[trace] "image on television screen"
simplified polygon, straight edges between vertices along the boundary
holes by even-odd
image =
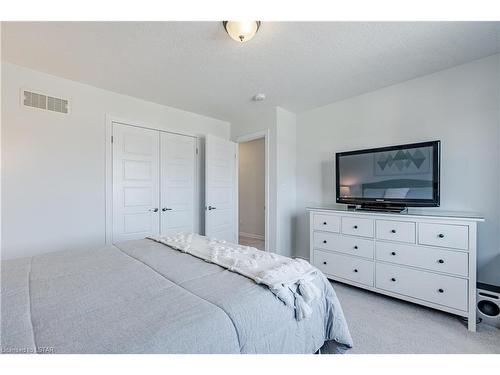
[[[430,146],[400,149],[385,151],[343,155],[338,160],[338,168],[340,188],[340,198],[398,199],[417,200],[433,200],[433,172],[434,147]]]

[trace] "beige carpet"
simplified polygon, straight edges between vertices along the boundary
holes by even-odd
[[[348,353],[483,353],[500,353],[500,330],[482,323],[478,325],[478,329],[476,333],[469,332],[461,318],[439,311],[381,295],[335,282],[333,285],[341,302],[355,346]]]

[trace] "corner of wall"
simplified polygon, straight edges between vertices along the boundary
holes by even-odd
[[[284,255],[291,256],[295,254],[295,228],[297,224],[296,211],[296,174],[297,146],[297,125],[296,114],[280,107],[276,107],[276,133],[277,155],[277,213],[278,217],[277,238],[278,250]]]

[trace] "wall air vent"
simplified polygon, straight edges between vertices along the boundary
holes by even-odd
[[[25,106],[62,113],[68,114],[68,100],[54,97],[25,90],[22,90],[23,96],[23,102],[24,106]]]

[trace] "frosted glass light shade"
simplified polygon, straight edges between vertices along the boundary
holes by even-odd
[[[232,39],[241,43],[245,42],[253,38],[257,32],[260,26],[260,21],[223,21],[224,28],[228,34]]]

